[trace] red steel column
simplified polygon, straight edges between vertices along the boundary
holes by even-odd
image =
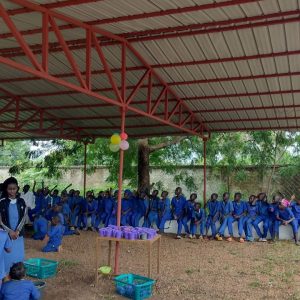
[[[119,169],[118,190],[118,196],[117,217],[117,226],[120,226],[121,222],[121,204],[122,194],[123,174],[124,156],[124,152],[121,148],[120,151],[120,164]],[[116,241],[115,254],[115,258],[114,273],[117,274],[119,273],[119,265],[120,247],[120,243]],[[125,108],[123,107],[121,111],[121,133],[126,131],[125,130]]]
[[[86,181],[87,165],[87,144],[88,143],[84,142],[84,176],[83,191],[83,197],[85,197],[86,191]]]
[[[207,138],[205,137],[203,137],[203,157],[204,161],[203,166],[203,194],[204,208],[206,205],[206,146]]]

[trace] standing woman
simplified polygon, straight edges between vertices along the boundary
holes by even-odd
[[[5,269],[6,274],[8,274],[11,266],[15,263],[23,261],[25,256],[24,251],[24,241],[23,237],[24,233],[24,229],[23,228],[26,220],[27,210],[25,202],[22,198],[19,197],[18,191],[19,189],[17,180],[13,177],[9,177],[3,184],[3,189],[2,198],[0,201],[0,224],[8,233],[12,242],[12,248],[10,253],[5,253],[4,259]]]

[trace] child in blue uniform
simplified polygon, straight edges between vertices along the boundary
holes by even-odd
[[[131,225],[132,206],[132,192],[129,190],[125,190],[123,199],[121,201],[121,224],[122,226]]]
[[[229,237],[225,239],[230,242],[232,241],[233,232],[232,225],[230,221],[233,211],[233,206],[232,201],[229,200],[229,193],[224,193],[223,196],[223,200],[224,201],[220,202],[219,209],[220,215],[221,225],[216,236],[217,241],[222,241],[224,236],[224,233],[227,226],[228,228]]]
[[[172,213],[173,219],[177,221],[178,225],[177,234],[176,238],[179,239],[181,239],[181,234],[183,222],[184,212],[185,207],[186,203],[186,198],[183,196],[181,187],[177,187],[175,191],[175,195],[172,199],[171,203],[172,209]]]
[[[75,235],[80,235],[80,234],[78,230],[79,229],[71,230],[69,224],[68,219],[66,219],[62,212],[62,206],[58,205],[56,205],[53,207],[54,213],[55,211],[55,216],[58,216],[59,218],[60,223],[63,227],[63,235],[66,236],[72,235],[77,234]]]
[[[189,234],[189,238],[192,238],[192,234],[190,234],[190,231],[189,227],[188,226],[188,222],[190,222],[194,213],[195,205],[195,200],[197,199],[197,195],[196,193],[192,193],[190,196],[190,198],[187,202],[186,200],[185,209],[185,215],[183,219],[183,223],[185,230],[186,234]]]
[[[61,202],[61,197],[57,194],[59,194],[59,191],[56,189],[55,189],[52,194],[51,196],[52,198],[52,206],[57,205],[59,205]]]
[[[98,229],[100,224],[103,223],[104,225],[106,220],[105,205],[105,196],[106,192],[100,191],[96,200],[95,198],[97,205],[97,210],[96,208],[95,218],[93,226],[94,230],[96,230]]]
[[[12,242],[11,253],[4,253],[5,271],[7,275],[13,263],[18,262],[22,262],[25,256],[24,243],[24,225],[26,221],[27,210],[26,205],[24,200],[18,196],[18,183],[16,179],[10,176],[3,184],[3,194],[4,198],[0,202],[0,224],[3,229],[8,233]]]
[[[276,195],[274,196],[273,197],[272,202],[269,206],[269,231],[273,242],[278,238],[276,235],[275,229],[276,223],[277,220],[276,215],[278,208],[280,201],[281,203],[282,197],[281,195]]]
[[[218,194],[214,193],[213,193],[210,198],[207,205],[208,210],[206,224],[206,235],[207,237],[209,228],[211,228],[212,238],[214,239],[216,235],[216,223],[219,219],[220,214],[219,209],[220,202],[216,199],[218,199]]]
[[[40,293],[36,287],[34,286],[33,282],[28,280],[24,280],[25,274],[25,268],[23,262],[13,264],[9,272],[10,280],[4,283],[1,288],[0,295],[0,300],[36,300],[40,299]]]
[[[158,207],[159,213],[159,230],[162,234],[163,233],[165,228],[165,224],[167,221],[172,219],[171,210],[171,202],[169,198],[168,197],[168,193],[167,191],[163,191],[161,195],[161,199],[160,199]]]
[[[190,223],[191,230],[190,228],[191,234],[191,238],[193,238],[193,240],[196,236],[197,230],[198,225],[199,227],[199,234],[200,232],[199,239],[201,239],[202,240],[205,233],[205,210],[201,208],[201,204],[199,203],[195,203],[194,207],[194,211],[192,216],[191,219],[191,225]]]
[[[83,202],[82,200],[81,208],[81,212],[79,218],[78,227],[82,227],[80,226],[83,225],[83,230],[86,231],[88,230],[88,218],[91,218],[91,228],[94,229],[95,219],[96,215],[97,205],[98,203],[94,200],[93,195],[91,191],[89,191],[88,193],[87,191],[87,196],[85,200]]]
[[[62,240],[64,232],[64,226],[60,224],[60,220],[58,216],[54,216],[56,217],[53,217],[51,222],[51,226],[46,235],[45,239],[47,242],[46,246],[41,250],[44,252],[59,252],[61,249]]]
[[[148,227],[152,227],[153,225],[154,222],[158,228],[159,226],[158,207],[160,199],[159,200],[158,194],[158,190],[154,190],[150,198],[148,216]]]
[[[259,237],[259,241],[262,242],[267,242],[267,239],[266,239],[269,228],[269,205],[267,201],[267,195],[264,193],[260,193],[257,198],[258,198],[257,203],[258,211],[258,215],[253,223],[252,223]],[[263,223],[263,234],[258,226],[262,221]]]
[[[74,230],[76,226],[76,220],[78,221],[80,214],[81,205],[84,200],[83,197],[80,196],[80,191],[78,190],[76,191],[72,190],[71,189],[68,198],[68,202],[70,210],[70,217],[71,229]]]
[[[109,224],[109,221],[112,214],[113,209],[115,204],[115,199],[108,190],[105,194],[104,204],[105,220],[105,226],[106,228]]]
[[[231,231],[232,229],[232,225],[234,222],[238,222],[238,227],[239,241],[243,244],[244,240],[242,236],[243,235],[246,219],[246,203],[243,201],[241,201],[241,196],[242,196],[240,192],[236,192],[234,196],[233,207],[233,212],[231,217],[229,218],[228,223],[228,229],[229,227]]]
[[[141,192],[136,194],[132,201],[133,201],[133,207],[132,205],[133,211],[131,218],[131,222],[133,227],[138,227],[141,219],[145,214],[146,213],[146,209],[144,205],[144,201],[145,193],[143,192]]]
[[[5,252],[9,253],[11,251],[12,243],[7,232],[1,229],[0,230],[0,287],[1,289],[2,280],[6,275],[4,261],[4,254]]]
[[[256,219],[258,214],[258,208],[256,202],[256,197],[255,195],[251,195],[247,204],[246,205],[246,240],[249,242],[253,242],[253,238],[252,231],[253,223]]]
[[[289,201],[285,199],[283,199],[279,204],[278,209],[276,212],[276,216],[277,220],[275,224],[275,234],[278,234],[280,225],[285,225],[283,226],[291,225],[293,232],[294,241],[297,246],[299,245],[297,236],[298,234],[298,222],[295,217],[293,213],[291,208],[287,206],[289,206]]]
[[[36,216],[33,224],[34,232],[32,238],[36,240],[43,240],[45,237],[48,231],[48,223],[47,219],[40,214]]]
[[[291,203],[291,208],[295,218],[298,225],[299,228],[300,222],[300,199],[297,199],[296,202],[293,198],[293,201]]]
[[[113,197],[111,198],[112,202],[112,209],[108,222],[109,225],[116,225],[117,223],[117,215],[118,199],[118,191],[117,189],[114,193]]]

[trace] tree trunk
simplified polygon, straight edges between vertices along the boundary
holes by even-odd
[[[138,188],[139,190],[143,190],[149,192],[150,190],[150,158],[149,160],[150,154],[150,149],[148,141],[148,139],[140,139],[138,142]]]

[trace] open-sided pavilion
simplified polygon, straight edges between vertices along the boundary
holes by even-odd
[[[110,137],[115,131],[126,132],[132,138],[173,135],[196,135],[206,141],[212,132],[223,132],[257,130],[298,130],[300,122],[300,60],[300,0],[233,0],[229,1],[199,0],[40,0],[0,0],[0,139],[57,138],[85,141],[99,137]],[[122,173],[124,152],[120,150],[120,160],[118,224],[120,224]],[[118,248],[115,267],[118,272]],[[206,180],[204,180],[204,200],[206,192]]]

